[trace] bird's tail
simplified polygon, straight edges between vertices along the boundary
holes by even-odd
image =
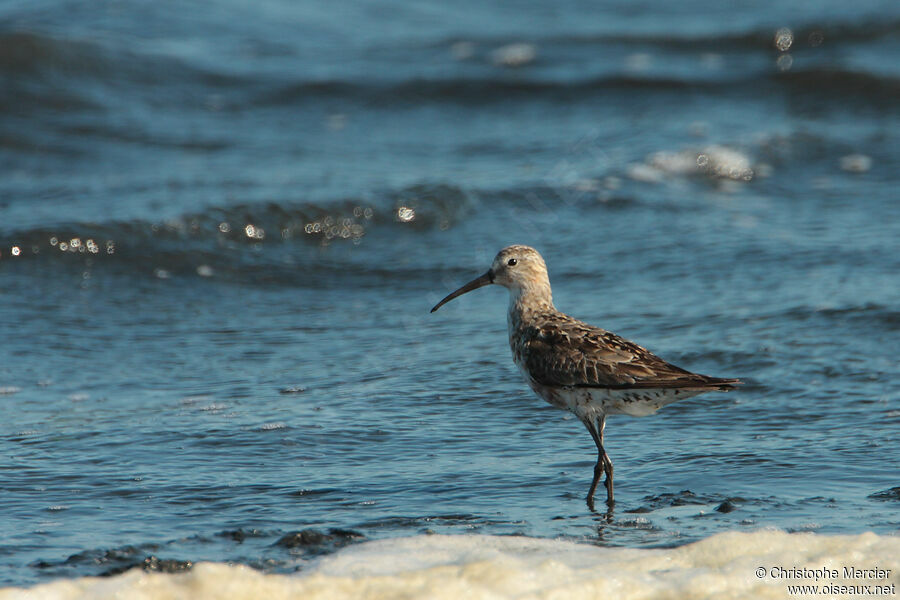
[[[723,378],[706,376],[704,382],[706,387],[720,391],[730,391],[736,389],[737,385],[742,385],[743,383],[740,379],[732,378]]]

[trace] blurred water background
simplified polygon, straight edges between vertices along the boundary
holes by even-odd
[[[698,1],[445,2],[135,1],[8,0],[0,5],[0,424],[0,584],[19,584],[106,573],[158,561],[229,561],[277,572],[296,572],[311,558],[353,542],[430,532],[512,534],[630,547],[675,546],[733,529],[895,534],[900,524],[900,394],[897,377],[900,348],[900,5],[896,1],[711,3]],[[607,424],[608,449],[616,465],[618,503],[612,515],[590,513],[583,502],[596,452],[582,424],[533,397],[512,366],[506,339],[505,291],[481,289],[429,315],[436,300],[486,269],[496,250],[512,242],[536,246],[546,257],[559,309],[635,340],[684,368],[748,381],[739,392],[693,398],[645,419],[614,417]]]

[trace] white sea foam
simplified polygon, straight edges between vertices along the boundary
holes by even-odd
[[[492,52],[491,57],[493,63],[498,66],[511,67],[520,67],[533,63],[537,56],[537,48],[533,44],[523,43],[513,43],[498,48]]]
[[[636,598],[675,599],[790,598],[789,585],[893,585],[895,594],[900,575],[900,538],[867,533],[855,536],[831,536],[807,533],[790,534],[779,531],[761,531],[752,533],[729,532],[674,549],[638,549],[604,548],[570,542],[519,537],[431,535],[369,542],[349,547],[310,566],[297,576],[267,575],[247,567],[210,563],[197,564],[189,573],[174,575],[146,573],[136,570],[115,577],[63,580],[30,588],[0,590],[0,600],[27,598],[57,599],[154,598],[318,599],[445,598],[566,598]],[[861,579],[846,579],[844,567],[882,570]]]
[[[750,181],[755,175],[751,159],[748,155],[736,149],[717,145],[712,145],[702,149],[689,149],[678,151],[659,151],[648,156],[645,162],[629,165],[627,175],[634,180],[652,183],[659,183],[673,176],[683,176],[704,175],[712,179],[739,181]]]

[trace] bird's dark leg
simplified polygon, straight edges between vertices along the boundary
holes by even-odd
[[[613,485],[613,466],[611,460],[605,450],[603,444],[603,434],[605,426],[605,416],[600,416],[593,420],[585,420],[584,423],[591,434],[598,449],[598,459],[594,469],[593,479],[586,500],[589,508],[593,508],[593,498],[600,479],[604,472],[606,475],[607,503],[610,507],[614,504]]]

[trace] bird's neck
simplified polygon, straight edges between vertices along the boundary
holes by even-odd
[[[511,332],[530,322],[539,314],[555,310],[552,300],[552,294],[549,282],[534,282],[520,288],[510,289],[510,300],[508,314],[508,322]]]

